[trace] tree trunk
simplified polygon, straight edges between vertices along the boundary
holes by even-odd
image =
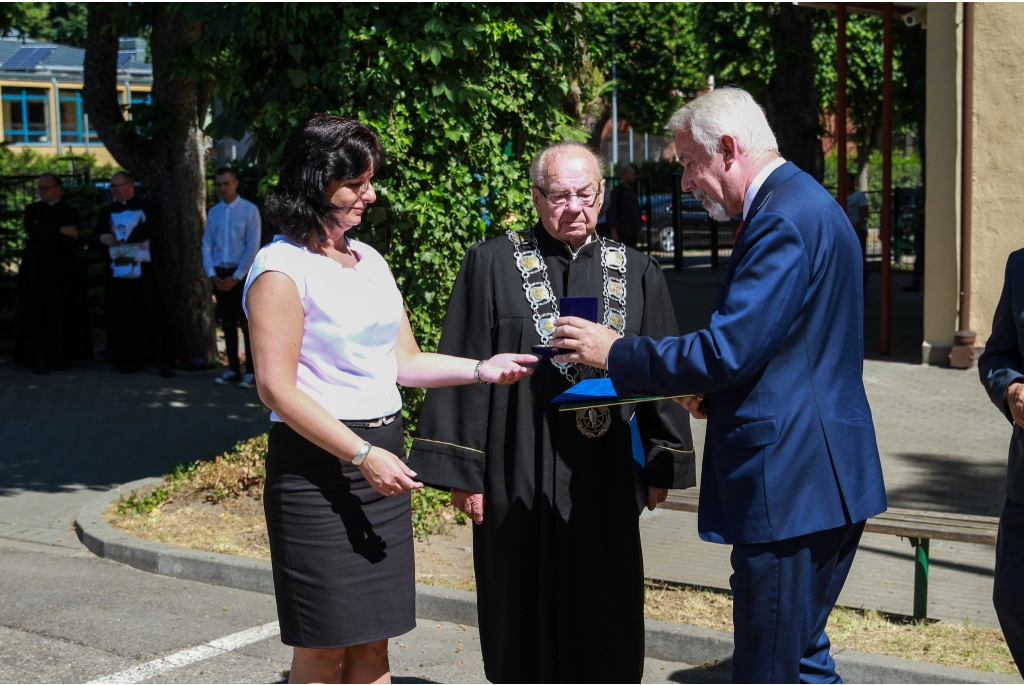
[[[201,244],[205,218],[205,148],[202,128],[210,98],[210,79],[193,68],[185,67],[203,30],[199,22],[186,20],[179,4],[155,4],[151,42],[154,76],[152,105],[126,125],[116,89],[117,28],[120,9],[116,4],[90,4],[89,9],[83,99],[91,121],[113,158],[136,177],[148,193],[156,216],[147,218],[156,228],[153,244],[154,266],[164,300],[163,305],[173,355],[183,361],[212,359],[216,352],[211,287],[202,267]]]
[[[788,3],[769,5],[769,22],[775,58],[775,67],[766,92],[767,117],[778,140],[781,155],[821,182],[824,174],[824,157],[820,139],[821,127],[818,98],[814,82],[816,56],[813,47],[812,9]]]

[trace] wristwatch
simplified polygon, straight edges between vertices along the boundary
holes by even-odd
[[[372,447],[370,443],[364,441],[354,458],[349,462],[354,466],[358,467],[362,464]]]

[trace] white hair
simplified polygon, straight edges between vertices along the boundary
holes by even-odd
[[[600,182],[602,175],[601,171],[603,167],[602,161],[598,155],[586,145],[573,141],[564,141],[547,147],[540,151],[533,159],[530,166],[530,177],[533,185],[541,188],[545,186],[547,169],[552,159],[561,155],[580,157],[591,160],[593,164],[595,173],[595,182]]]
[[[769,152],[778,153],[778,144],[762,109],[748,92],[735,87],[724,87],[705,94],[686,104],[673,115],[666,127],[669,132],[690,132],[696,142],[703,146],[709,155],[717,154],[721,148],[721,138],[725,135],[730,135],[738,142],[741,151],[755,159]]]

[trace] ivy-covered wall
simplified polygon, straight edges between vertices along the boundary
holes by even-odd
[[[355,234],[382,248],[404,295],[414,331],[425,350],[436,346],[454,279],[468,246],[511,225],[518,227],[535,221],[529,191],[528,165],[533,154],[551,141],[584,137],[569,114],[574,99],[585,98],[573,80],[581,71],[583,45],[573,29],[578,11],[569,3],[531,4],[404,4],[325,3],[321,4],[249,4],[223,16],[215,28],[229,38],[216,89],[226,112],[210,130],[240,138],[248,129],[258,142],[255,154],[260,165],[273,171],[281,146],[293,127],[311,112],[324,111],[359,119],[376,127],[387,149],[389,166],[375,181],[379,199]],[[419,394],[407,394],[408,419],[415,419]]]

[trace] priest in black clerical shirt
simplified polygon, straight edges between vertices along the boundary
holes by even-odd
[[[487,678],[493,682],[640,682],[644,661],[644,589],[638,501],[653,509],[671,489],[695,485],[695,462],[687,414],[673,401],[658,401],[577,412],[560,412],[551,400],[592,371],[544,359],[529,378],[509,387],[478,385],[428,390],[409,464],[425,484],[451,490],[454,505],[474,518],[474,552],[481,644]],[[658,263],[645,255],[594,234],[604,189],[598,160],[584,145],[564,142],[544,150],[532,163],[533,199],[541,221],[531,228],[511,232],[472,247],[464,260],[450,302],[439,349],[441,353],[484,359],[498,352],[530,353],[532,346],[548,343],[561,296],[598,297],[600,321],[627,336],[673,336],[678,334],[673,307]],[[630,419],[635,412],[644,454],[632,454]]]
[[[107,359],[123,373],[135,372],[148,362],[155,363],[162,377],[174,376],[164,352],[163,337],[163,310],[159,287],[152,269],[152,252],[141,259],[135,258],[144,254],[153,235],[153,218],[150,203],[136,195],[133,178],[127,172],[118,172],[111,177],[110,186],[113,202],[102,210],[99,217],[97,230],[99,242],[107,248],[142,248],[143,252],[130,252],[111,261],[107,293]],[[127,226],[126,222],[134,225],[127,237],[123,237]],[[141,217],[135,224],[132,215],[141,211]]]
[[[77,256],[80,218],[77,210],[61,198],[63,183],[58,175],[47,173],[39,177],[37,185],[40,201],[28,205],[25,210],[24,225],[27,237],[19,270],[15,322],[14,359],[18,364],[31,367],[37,374],[44,374],[53,368],[65,368],[71,361],[90,360],[93,355],[84,284],[78,267]]]

